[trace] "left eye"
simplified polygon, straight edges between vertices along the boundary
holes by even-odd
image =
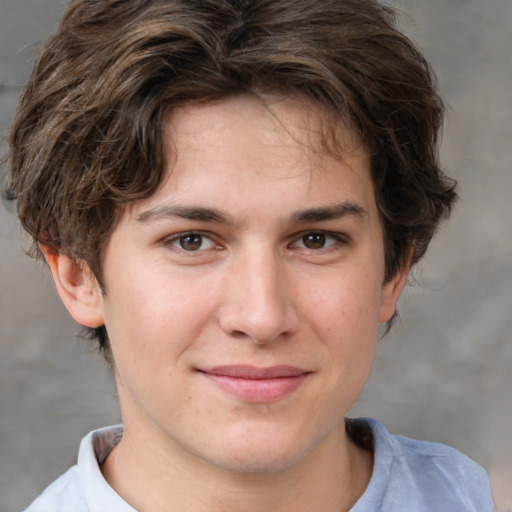
[[[324,249],[342,241],[340,237],[333,234],[322,232],[309,232],[304,234],[296,241],[292,245],[295,247],[304,248],[314,250]]]
[[[167,244],[182,250],[191,252],[210,249],[216,247],[216,245],[213,240],[206,236],[198,233],[185,233],[174,237],[166,242]]]

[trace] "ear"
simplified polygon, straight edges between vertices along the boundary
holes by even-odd
[[[63,303],[75,321],[87,327],[98,327],[104,324],[102,309],[102,291],[87,263],[82,260],[77,261],[46,246],[41,244],[40,248],[50,268],[57,291]]]
[[[382,299],[380,308],[378,322],[383,323],[387,322],[394,316],[396,309],[396,305],[400,295],[407,281],[410,269],[409,258],[407,263],[401,267],[393,277],[384,284],[382,295]]]

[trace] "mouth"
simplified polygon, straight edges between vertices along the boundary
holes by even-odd
[[[261,368],[243,365],[234,365],[232,366],[222,366],[199,371],[211,383],[223,391],[247,402],[254,403],[267,403],[281,399],[289,395],[302,385],[311,373],[306,370],[290,366],[276,366]]]

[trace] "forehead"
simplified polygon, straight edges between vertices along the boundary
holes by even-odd
[[[352,195],[367,203],[373,201],[373,186],[371,182],[368,153],[351,130],[341,123],[334,128],[322,110],[302,98],[295,97],[259,96],[246,94],[215,101],[183,105],[168,112],[163,132],[163,142],[166,165],[166,176],[156,193],[142,205],[175,200],[191,203],[221,202],[223,206],[238,209],[244,206],[244,201],[257,196],[261,209],[281,195],[283,204],[304,201],[312,207],[353,199]],[[135,209],[140,212],[140,201]]]
[[[355,131],[347,119],[331,114],[325,107],[315,103],[305,96],[249,93],[225,98],[217,101],[199,102],[187,104],[173,108],[167,114],[164,129],[165,152],[167,156],[176,155],[177,143],[181,143],[183,149],[188,142],[188,149],[193,149],[194,144],[213,146],[217,143],[217,139],[227,131],[233,130],[232,137],[234,143],[241,143],[247,146],[255,144],[274,146],[280,142],[285,147],[301,148],[309,159],[319,156],[324,159],[327,155],[338,160],[356,153],[367,153]]]

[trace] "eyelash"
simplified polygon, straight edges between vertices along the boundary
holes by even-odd
[[[329,250],[332,246],[345,245],[349,243],[347,236],[342,234],[319,230],[301,232],[294,236],[292,242],[288,243],[288,247],[303,250],[307,250],[317,252]],[[174,248],[185,253],[198,253],[206,250],[213,249],[219,250],[223,247],[216,242],[210,234],[198,231],[189,231],[176,234],[164,240],[164,244]],[[314,248],[305,246],[301,247],[296,245],[301,242],[305,245],[306,237],[318,237],[322,246]],[[183,247],[182,242],[187,238],[194,238],[195,236],[199,245],[196,249]],[[210,241],[210,246],[202,249],[200,248],[206,241]],[[325,245],[330,238],[332,243]]]
[[[205,250],[214,248],[219,249],[222,247],[214,241],[211,235],[207,234],[203,232],[193,231],[189,231],[176,234],[164,240],[164,244],[167,246],[175,247],[176,249],[185,253],[191,253],[200,252]],[[208,247],[207,249],[200,249],[200,247],[196,249],[187,249],[181,246],[180,242],[187,238],[191,238],[196,237],[200,239],[200,246],[207,240],[211,241],[210,242],[212,247]]]
[[[311,231],[301,232],[299,236],[295,237],[293,242],[288,245],[292,247],[298,243],[303,243],[305,246],[305,239],[308,237],[319,237],[322,247],[318,247],[314,248],[310,247],[296,247],[297,249],[304,250],[309,250],[314,252],[327,251],[336,246],[347,245],[349,241],[347,236],[339,233],[320,230],[313,230]],[[325,245],[331,238],[332,243]]]

